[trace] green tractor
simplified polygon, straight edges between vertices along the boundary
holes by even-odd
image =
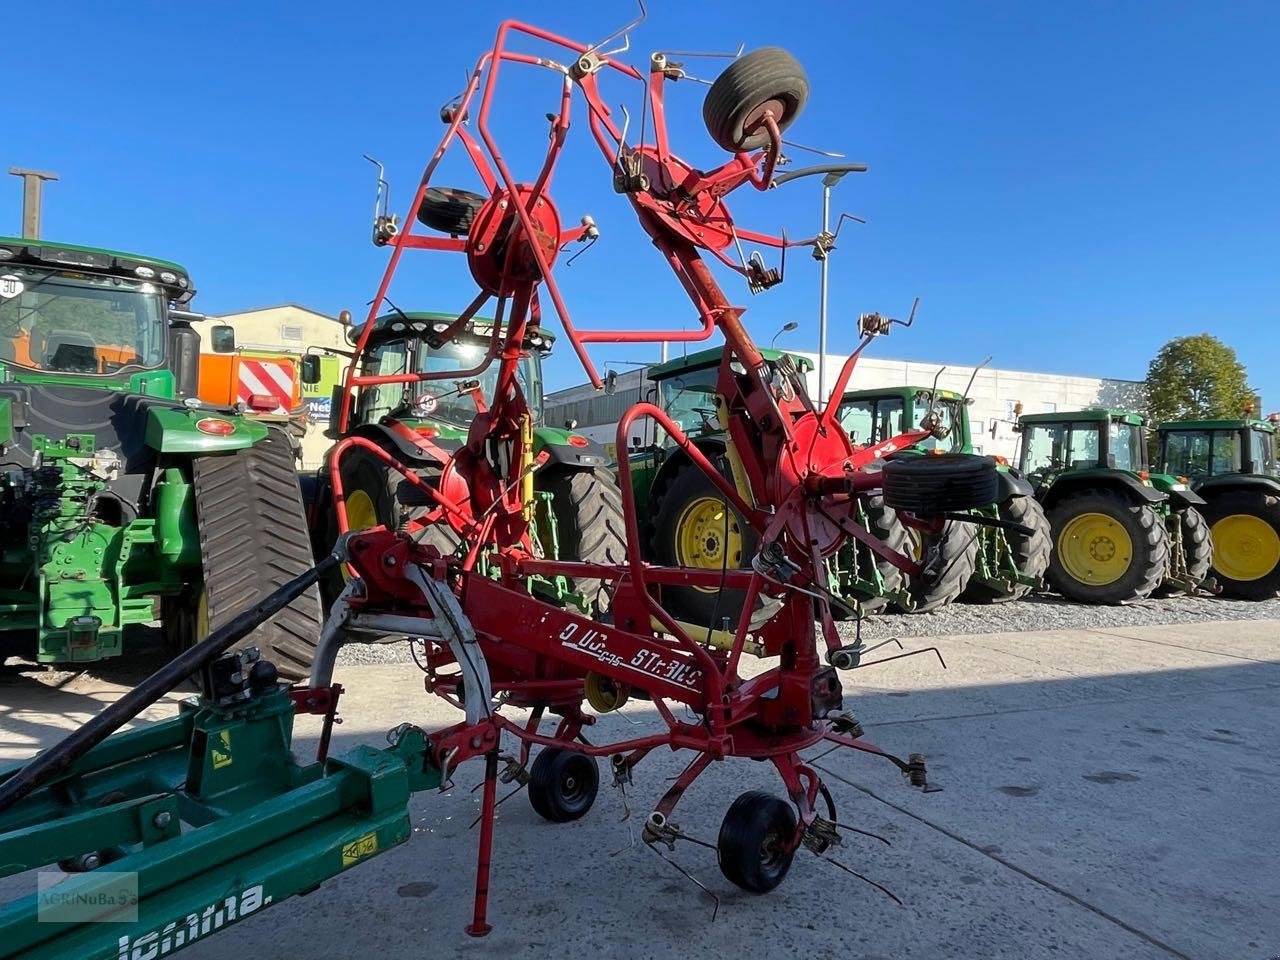
[[[526,339],[518,379],[531,412],[529,434],[534,456],[544,460],[533,475],[536,547],[547,557],[619,564],[625,560],[625,535],[620,494],[605,449],[572,430],[544,424],[541,361],[552,349],[554,336],[539,328]],[[339,430],[344,387],[334,388],[329,438],[364,437],[432,484],[442,483],[442,469],[448,457],[466,443],[470,424],[478,413],[477,398],[491,395],[499,369],[496,363],[476,377],[354,387],[350,419],[344,432]],[[492,320],[476,318],[447,342],[438,338],[457,318],[430,312],[396,312],[378,318],[363,354],[350,360],[360,377],[468,370],[484,357],[491,338]],[[356,445],[342,455],[341,472],[349,528],[394,527],[431,509],[420,491],[373,452]],[[338,534],[328,461],[308,484],[317,554],[328,552]],[[537,583],[530,586],[582,607],[599,609],[608,603],[597,580],[570,582],[561,577],[554,583]],[[426,526],[424,533],[446,555],[464,545],[445,523]],[[318,355],[304,358],[302,378],[306,384],[319,378]],[[327,603],[342,589],[342,574],[336,574],[324,588]],[[347,341],[359,342],[360,326],[348,328]]]
[[[1280,589],[1280,472],[1277,468],[1275,441],[1277,414],[1267,420],[1247,419],[1168,422],[1158,427],[1160,469],[1189,484],[1205,502],[1202,510],[1212,533],[1212,569],[1224,596],[1258,601],[1274,597]]]
[[[1104,409],[1022,415],[1016,427],[1021,434],[1019,468],[1031,483],[1050,520],[1054,547],[1048,571],[1049,582],[1063,596],[1081,603],[1115,604],[1160,594],[1215,589],[1209,578],[1212,543],[1208,524],[1200,510],[1206,502],[1178,477],[1149,471],[1146,420],[1137,413]]]
[[[989,507],[972,512],[995,522],[990,524],[973,524],[950,520],[938,534],[925,535],[913,528],[905,527],[878,496],[868,499],[867,512],[877,531],[902,530],[895,537],[908,536],[916,557],[931,556],[932,569],[906,580],[915,613],[936,609],[956,599],[985,604],[1021,598],[1039,587],[1050,560],[1049,524],[1030,484],[1001,458],[996,458],[1001,498]],[[893,456],[927,455],[935,453],[974,453],[966,396],[934,387],[905,386],[845,392],[840,412],[841,423],[856,443],[875,443],[896,435],[908,427],[936,421],[944,438],[931,438]]]
[[[82,664],[122,654],[126,628],[161,620],[170,642],[186,647],[312,565],[292,445],[285,434],[247,419],[238,410],[204,407],[195,397],[200,341],[190,322],[205,319],[184,309],[194,292],[186,269],[171,262],[108,250],[30,239],[0,238],[0,549],[0,660],[13,653],[46,664]],[[307,675],[319,633],[321,612],[315,590],[303,595],[241,644],[255,646],[290,679]]]

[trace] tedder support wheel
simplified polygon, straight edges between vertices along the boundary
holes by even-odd
[[[1047,576],[1054,588],[1066,598],[1084,603],[1114,604],[1149,597],[1165,575],[1169,548],[1167,533],[1162,518],[1150,504],[1134,502],[1121,492],[1108,489],[1091,489],[1070,495],[1048,511],[1055,543]]]
[[[790,53],[779,47],[765,47],[750,52],[731,63],[710,86],[703,105],[704,123],[712,139],[723,149],[736,153],[761,148],[769,142],[768,130],[760,123],[767,109],[771,110],[779,130],[784,131],[800,115],[809,95],[809,83],[803,67]]]
[[[752,893],[765,893],[775,888],[786,877],[796,851],[791,847],[797,824],[796,814],[792,805],[765,791],[749,791],[739,796],[726,813],[718,836],[717,849],[720,868],[726,879]]]
[[[925,567],[921,573],[908,578],[909,592],[914,602],[913,613],[927,613],[938,609],[958,599],[965,589],[976,568],[980,534],[976,525],[950,520],[945,522],[940,532],[935,534],[909,528],[913,554]]]
[[[678,466],[651,506],[653,513],[652,555],[662,564],[704,569],[720,572],[747,567],[756,553],[757,531],[725,499],[720,490],[694,463],[687,461]],[[746,599],[746,590],[711,587],[682,587],[668,586],[663,588],[663,598],[667,608],[676,619],[702,626],[718,627],[724,618],[736,623]],[[712,464],[726,477],[731,476],[726,454],[709,454]]]
[[[290,440],[282,431],[274,428],[255,446],[232,453],[196,457],[193,461],[193,482],[202,561],[203,588],[195,599],[199,613],[183,618],[189,625],[184,642],[199,642],[205,632],[219,627],[314,565],[308,528]],[[309,674],[322,623],[318,591],[313,586],[234,648],[257,647],[263,658],[274,663],[281,677],[300,681]]]
[[[1029,535],[1010,529],[998,530],[999,538],[993,537],[988,542],[1007,546],[1016,570],[1020,575],[1038,580],[1043,578],[1048,570],[1052,551],[1052,531],[1047,517],[1041,505],[1032,495],[1013,496],[998,506],[998,517],[1030,528],[1033,532]],[[996,603],[1020,599],[1032,591],[1032,585],[1017,584],[1011,592],[1001,591],[975,577],[969,583],[961,597],[962,601],[974,603]],[[1004,558],[992,557],[993,562],[999,563]]]
[[[1180,548],[1183,556],[1185,577],[1198,585],[1208,578],[1212,564],[1213,543],[1208,522],[1200,511],[1192,506],[1176,511],[1170,523],[1177,522],[1180,530]],[[1183,592],[1183,587],[1164,582],[1155,591],[1155,596],[1172,596]],[[1174,566],[1174,544],[1171,539],[1169,567],[1171,571]]]
[[[456,188],[442,188],[430,187],[425,190],[422,202],[418,209],[417,218],[423,225],[455,237],[468,234],[475,216],[484,204],[486,198],[476,193]]]
[[[889,548],[902,555],[911,556],[912,548],[909,533],[895,511],[887,506],[879,493],[863,498],[863,507],[869,531]],[[882,581],[882,588],[887,594],[899,591],[906,587],[907,579],[906,574],[892,563],[876,554],[863,544],[859,542],[853,544],[859,571],[874,566]],[[889,603],[889,597],[875,596],[861,601],[861,608],[864,614],[879,611]],[[835,616],[838,608],[833,606],[832,611]]]
[[[625,528],[621,493],[612,474],[602,469],[550,469],[546,476],[534,482],[552,494],[551,508],[555,515],[560,559],[602,564],[621,564],[626,562]],[[610,591],[605,582],[597,579],[579,579],[574,581],[574,589],[592,603],[596,614],[607,613],[611,605]],[[542,536],[543,548],[550,549],[551,539]]]
[[[557,823],[567,822],[578,819],[587,813],[596,799],[599,783],[598,767],[594,758],[578,752],[554,747],[545,747],[537,754],[531,767],[528,788],[530,802],[534,810],[546,820]]]
[[[1225,596],[1251,600],[1270,599],[1280,590],[1280,497],[1260,491],[1237,491],[1210,497],[1203,511],[1211,529],[1212,541],[1213,570]]]
[[[884,501],[896,510],[909,512],[924,518],[988,506],[997,500],[999,483],[996,465],[990,458],[971,454],[942,454],[921,456],[906,456],[886,462],[883,471]]]

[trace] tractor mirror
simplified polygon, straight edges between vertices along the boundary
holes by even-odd
[[[1021,401],[1019,401],[1014,403],[1013,412],[1015,416],[1020,416],[1023,411],[1023,405]]]
[[[604,383],[604,393],[609,396],[615,395],[617,390],[617,384],[618,376],[617,372],[613,370],[609,370],[606,375]]]
[[[210,339],[213,352],[218,353],[232,353],[236,350],[235,331],[233,327],[223,324],[211,327],[210,334]]]
[[[302,383],[309,386],[317,384],[321,381],[321,357],[315,353],[302,356],[300,363],[300,378]]]

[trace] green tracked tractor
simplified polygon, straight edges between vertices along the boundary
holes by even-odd
[[[543,419],[541,360],[552,351],[555,336],[540,329],[527,340],[518,379],[531,411],[529,437],[535,457],[544,459],[532,478],[538,547],[545,556],[606,563],[621,563],[625,557],[621,497],[604,448],[570,429],[548,426]],[[491,395],[498,369],[495,363],[476,379],[356,386],[351,418],[344,433],[339,430],[343,386],[335,387],[329,438],[363,437],[389,453],[434,485],[450,482],[440,471],[448,456],[463,446],[478,409],[475,398]],[[351,359],[358,376],[378,376],[469,369],[483,357],[491,337],[492,321],[476,317],[462,332],[443,342],[437,337],[457,318],[430,312],[397,312],[380,317],[363,355]],[[379,525],[395,526],[430,509],[420,491],[371,451],[357,446],[343,455],[341,472],[349,529],[366,529]],[[308,478],[316,556],[327,554],[339,533],[327,461],[314,479]],[[530,586],[585,608],[607,603],[596,581],[571,582],[563,578]],[[464,545],[445,523],[428,525],[424,533],[444,554],[452,553]],[[342,588],[342,573],[336,573],[324,584],[325,601],[331,601]],[[304,383],[318,379],[317,357],[307,357],[302,372]],[[349,327],[348,340],[357,343],[362,329]]]
[[[1253,600],[1270,599],[1280,591],[1280,471],[1277,467],[1275,440],[1277,414],[1268,419],[1181,421],[1161,424],[1158,429],[1160,470],[1190,485],[1205,502],[1201,510],[1212,532],[1212,571],[1225,596]]]
[[[231,410],[205,407],[195,400],[200,338],[190,323],[203,318],[184,310],[194,292],[186,269],[171,262],[108,250],[28,239],[0,238],[0,659],[15,654],[46,664],[82,664],[122,654],[127,628],[161,619],[169,641],[183,648],[312,564],[290,439]],[[319,630],[320,606],[314,591],[297,600],[249,639],[290,678],[306,675]]]
[[[1146,420],[1141,415],[1124,411],[1095,409],[1020,416],[1017,427],[1021,434],[1019,468],[1032,484],[1051,524],[1054,548],[1047,577],[1061,595],[1081,603],[1115,604],[1161,594],[1215,589],[1209,575],[1212,546],[1209,527],[1202,513],[1205,501],[1180,477],[1149,471]]]
[[[919,557],[930,547],[936,571],[905,579],[915,612],[924,612],[958,599],[970,602],[989,603],[1018,599],[1040,587],[1049,563],[1050,545],[1049,524],[1031,486],[1018,471],[995,457],[1000,484],[1000,499],[989,507],[973,512],[1002,523],[998,526],[949,521],[938,534],[924,534],[904,526],[879,498],[871,498],[868,508],[881,528],[900,528]],[[840,413],[841,424],[857,443],[874,443],[901,433],[906,427],[922,424],[928,416],[938,421],[945,435],[942,439],[931,438],[893,456],[926,455],[934,453],[973,453],[971,428],[965,395],[931,387],[906,386],[845,392]]]

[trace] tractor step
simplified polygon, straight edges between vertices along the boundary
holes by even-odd
[[[189,700],[176,718],[108,738],[75,761],[68,769],[0,814],[0,875],[28,874],[31,893],[0,908],[0,958],[91,960],[165,956],[288,897],[314,889],[325,880],[404,841],[411,835],[406,803],[410,792],[440,785],[425,735],[409,726],[388,750],[362,746],[323,762],[299,763],[291,751],[294,706],[286,687],[273,685],[248,697]],[[52,896],[47,886],[38,890],[36,872],[76,862],[98,868],[65,875]],[[105,922],[120,906],[87,907],[104,893],[126,891],[125,913]],[[17,774],[22,764],[0,771],[0,785]]]

